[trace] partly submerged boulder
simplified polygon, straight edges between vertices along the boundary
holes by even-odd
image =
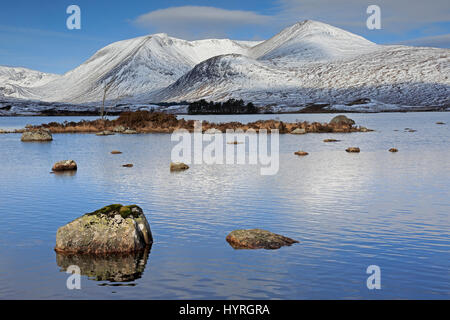
[[[170,165],[170,171],[181,171],[189,169],[189,166],[183,163],[179,162],[171,162]]]
[[[329,124],[331,125],[340,126],[353,126],[355,123],[355,121],[349,118],[344,115],[338,115],[331,120]]]
[[[237,230],[233,231],[226,237],[226,241],[235,249],[278,249],[284,246],[289,246],[295,243],[300,242],[290,238],[261,229],[249,229],[247,230]]]
[[[49,130],[38,129],[40,130],[36,130],[28,131],[24,132],[21,137],[21,141],[26,142],[33,142],[48,141],[52,141],[53,139],[51,134]]]
[[[394,153],[399,151],[398,150],[397,148],[390,148],[389,151],[390,152]]]
[[[143,250],[153,243],[153,239],[149,224],[141,208],[135,205],[127,206],[123,206],[119,204],[114,204],[84,215],[61,227],[57,230],[55,251],[66,253],[91,253],[95,254],[108,253],[116,253],[135,252]]]
[[[52,168],[52,171],[56,172],[67,171],[72,171],[77,170],[77,165],[75,161],[73,160],[64,160],[55,163]]]
[[[117,150],[113,150],[112,152],[111,150],[111,154],[122,154],[122,152]]]

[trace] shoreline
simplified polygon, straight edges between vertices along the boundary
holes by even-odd
[[[182,129],[192,133],[199,129],[196,126],[196,120],[177,119],[177,115],[154,112],[142,111],[135,112],[124,112],[117,119],[111,120],[107,119],[83,120],[76,122],[70,121],[45,123],[38,125],[27,125],[25,128],[6,131],[0,129],[0,133],[20,133],[31,131],[46,130],[53,134],[62,133],[94,133],[99,135],[126,134],[155,133],[172,133],[176,130]],[[278,120],[259,120],[245,124],[237,121],[218,123],[202,121],[201,133],[214,133],[219,131],[224,133],[228,130],[253,130],[256,132],[263,130],[278,130],[280,134],[334,133],[368,132],[373,130],[360,126],[355,125],[354,121],[344,116],[338,116],[343,121],[335,121],[334,117],[327,123],[300,121],[291,123]]]

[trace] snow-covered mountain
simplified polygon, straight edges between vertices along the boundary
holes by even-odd
[[[100,50],[83,64],[61,76],[41,74],[41,80],[12,80],[12,76],[2,76],[0,68],[0,86],[9,88],[0,92],[0,96],[77,104],[100,104],[105,86],[110,85],[106,96],[110,104],[124,103],[144,104],[168,101],[173,102],[203,99],[221,101],[231,98],[241,98],[261,106],[271,104],[292,106],[315,102],[338,104],[361,98],[368,98],[384,103],[417,106],[450,106],[450,49],[444,49],[377,45],[359,36],[323,23],[307,20],[287,28],[268,40],[261,42],[234,41],[225,39],[187,41],[170,37],[165,34],[157,34],[116,42]],[[33,79],[31,73],[24,78]]]
[[[83,103],[100,101],[103,96],[105,86],[110,85],[106,96],[111,100],[126,100],[140,94],[147,93],[168,86],[200,62],[213,56],[225,53],[239,53],[246,54],[248,49],[248,43],[229,40],[211,40],[187,41],[169,37],[165,34],[157,34],[116,42],[98,51],[87,61],[75,69],[65,74],[60,78],[32,91],[33,94],[42,96],[42,100],[76,103]]]
[[[221,101],[233,98],[239,98],[264,104],[279,104],[294,105],[318,102],[333,103],[345,103],[361,98],[370,98],[384,103],[417,106],[444,106],[450,104],[450,54],[448,49],[420,48],[393,46],[379,49],[369,54],[363,54],[347,60],[334,60],[325,62],[300,64],[294,68],[278,68],[270,61],[260,61],[240,55],[226,55],[212,58],[203,62],[171,85],[149,98],[155,100],[187,101],[200,99]]]
[[[29,88],[41,86],[47,83],[60,77],[59,75],[46,73],[28,69],[20,67],[12,67],[0,66],[0,95],[8,96],[13,97],[22,97],[27,95],[27,91],[26,88]]]
[[[300,62],[316,62],[353,56],[363,53],[372,51],[377,49],[377,45],[359,36],[335,27],[316,21],[307,20],[298,23],[283,30],[273,37],[254,47],[250,51],[250,56],[256,59],[263,60],[270,60],[282,63],[294,62],[298,64]]]

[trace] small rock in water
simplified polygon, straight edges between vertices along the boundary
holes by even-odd
[[[445,125],[445,123],[443,122],[439,122],[441,121],[435,123],[438,125]]]
[[[21,141],[26,142],[33,142],[48,141],[52,141],[53,139],[51,134],[49,130],[40,129],[38,130],[27,131],[22,134]]]
[[[226,237],[226,241],[235,249],[278,249],[284,246],[289,246],[295,243],[300,242],[290,238],[277,234],[264,230],[258,229],[250,229],[248,230],[237,230],[233,231]]]
[[[229,144],[237,145],[238,144],[242,144],[242,142],[239,142],[237,140],[226,142]]]
[[[130,168],[133,167],[133,164],[126,164],[122,165],[122,167]]]
[[[111,150],[111,154],[122,154],[122,152],[117,150],[113,150],[112,152]]]
[[[306,130],[302,128],[298,128],[292,131],[291,130],[291,134],[306,134]]]
[[[106,136],[113,135],[115,134],[111,131],[106,130],[101,132],[96,133],[97,136]]]
[[[56,172],[67,171],[72,171],[77,170],[77,165],[75,161],[73,160],[64,160],[55,163],[52,168],[52,171]]]
[[[114,204],[84,215],[58,229],[56,237],[56,242],[55,251],[65,253],[91,253],[95,254],[108,253],[124,253],[135,252],[143,250],[153,243],[153,239],[149,224],[141,208],[135,205],[127,206],[123,206],[119,204]]]
[[[392,153],[398,152],[398,149],[394,148],[389,149],[389,152],[394,152]]]
[[[331,139],[326,139],[324,140],[322,141],[327,143],[330,142],[338,142],[341,140]]]
[[[300,151],[302,150],[296,152],[293,154],[300,156],[305,156],[309,154],[310,153],[308,153],[304,151]]]
[[[189,166],[183,163],[179,162],[171,162],[170,167],[170,171],[181,171],[189,169]]]
[[[358,153],[360,152],[360,148],[356,147],[350,147],[346,149],[346,152],[353,153]]]

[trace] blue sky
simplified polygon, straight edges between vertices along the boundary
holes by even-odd
[[[99,49],[112,42],[152,33],[165,32],[172,36],[188,39],[195,39],[212,37],[244,40],[267,39],[293,23],[307,19],[319,20],[361,35],[377,43],[401,43],[409,45],[423,45],[450,48],[450,2],[446,0],[430,0],[426,2],[417,0],[380,0],[376,1],[354,0],[286,0],[170,1],[151,1],[129,0],[123,2],[100,0],[39,0],[2,1],[0,13],[0,65],[21,66],[46,72],[63,73],[79,65]],[[369,4],[377,4],[381,7],[382,30],[368,30],[366,26],[367,13],[366,9]],[[66,8],[72,4],[77,4],[81,9],[81,30],[68,30],[66,26],[67,13]]]

